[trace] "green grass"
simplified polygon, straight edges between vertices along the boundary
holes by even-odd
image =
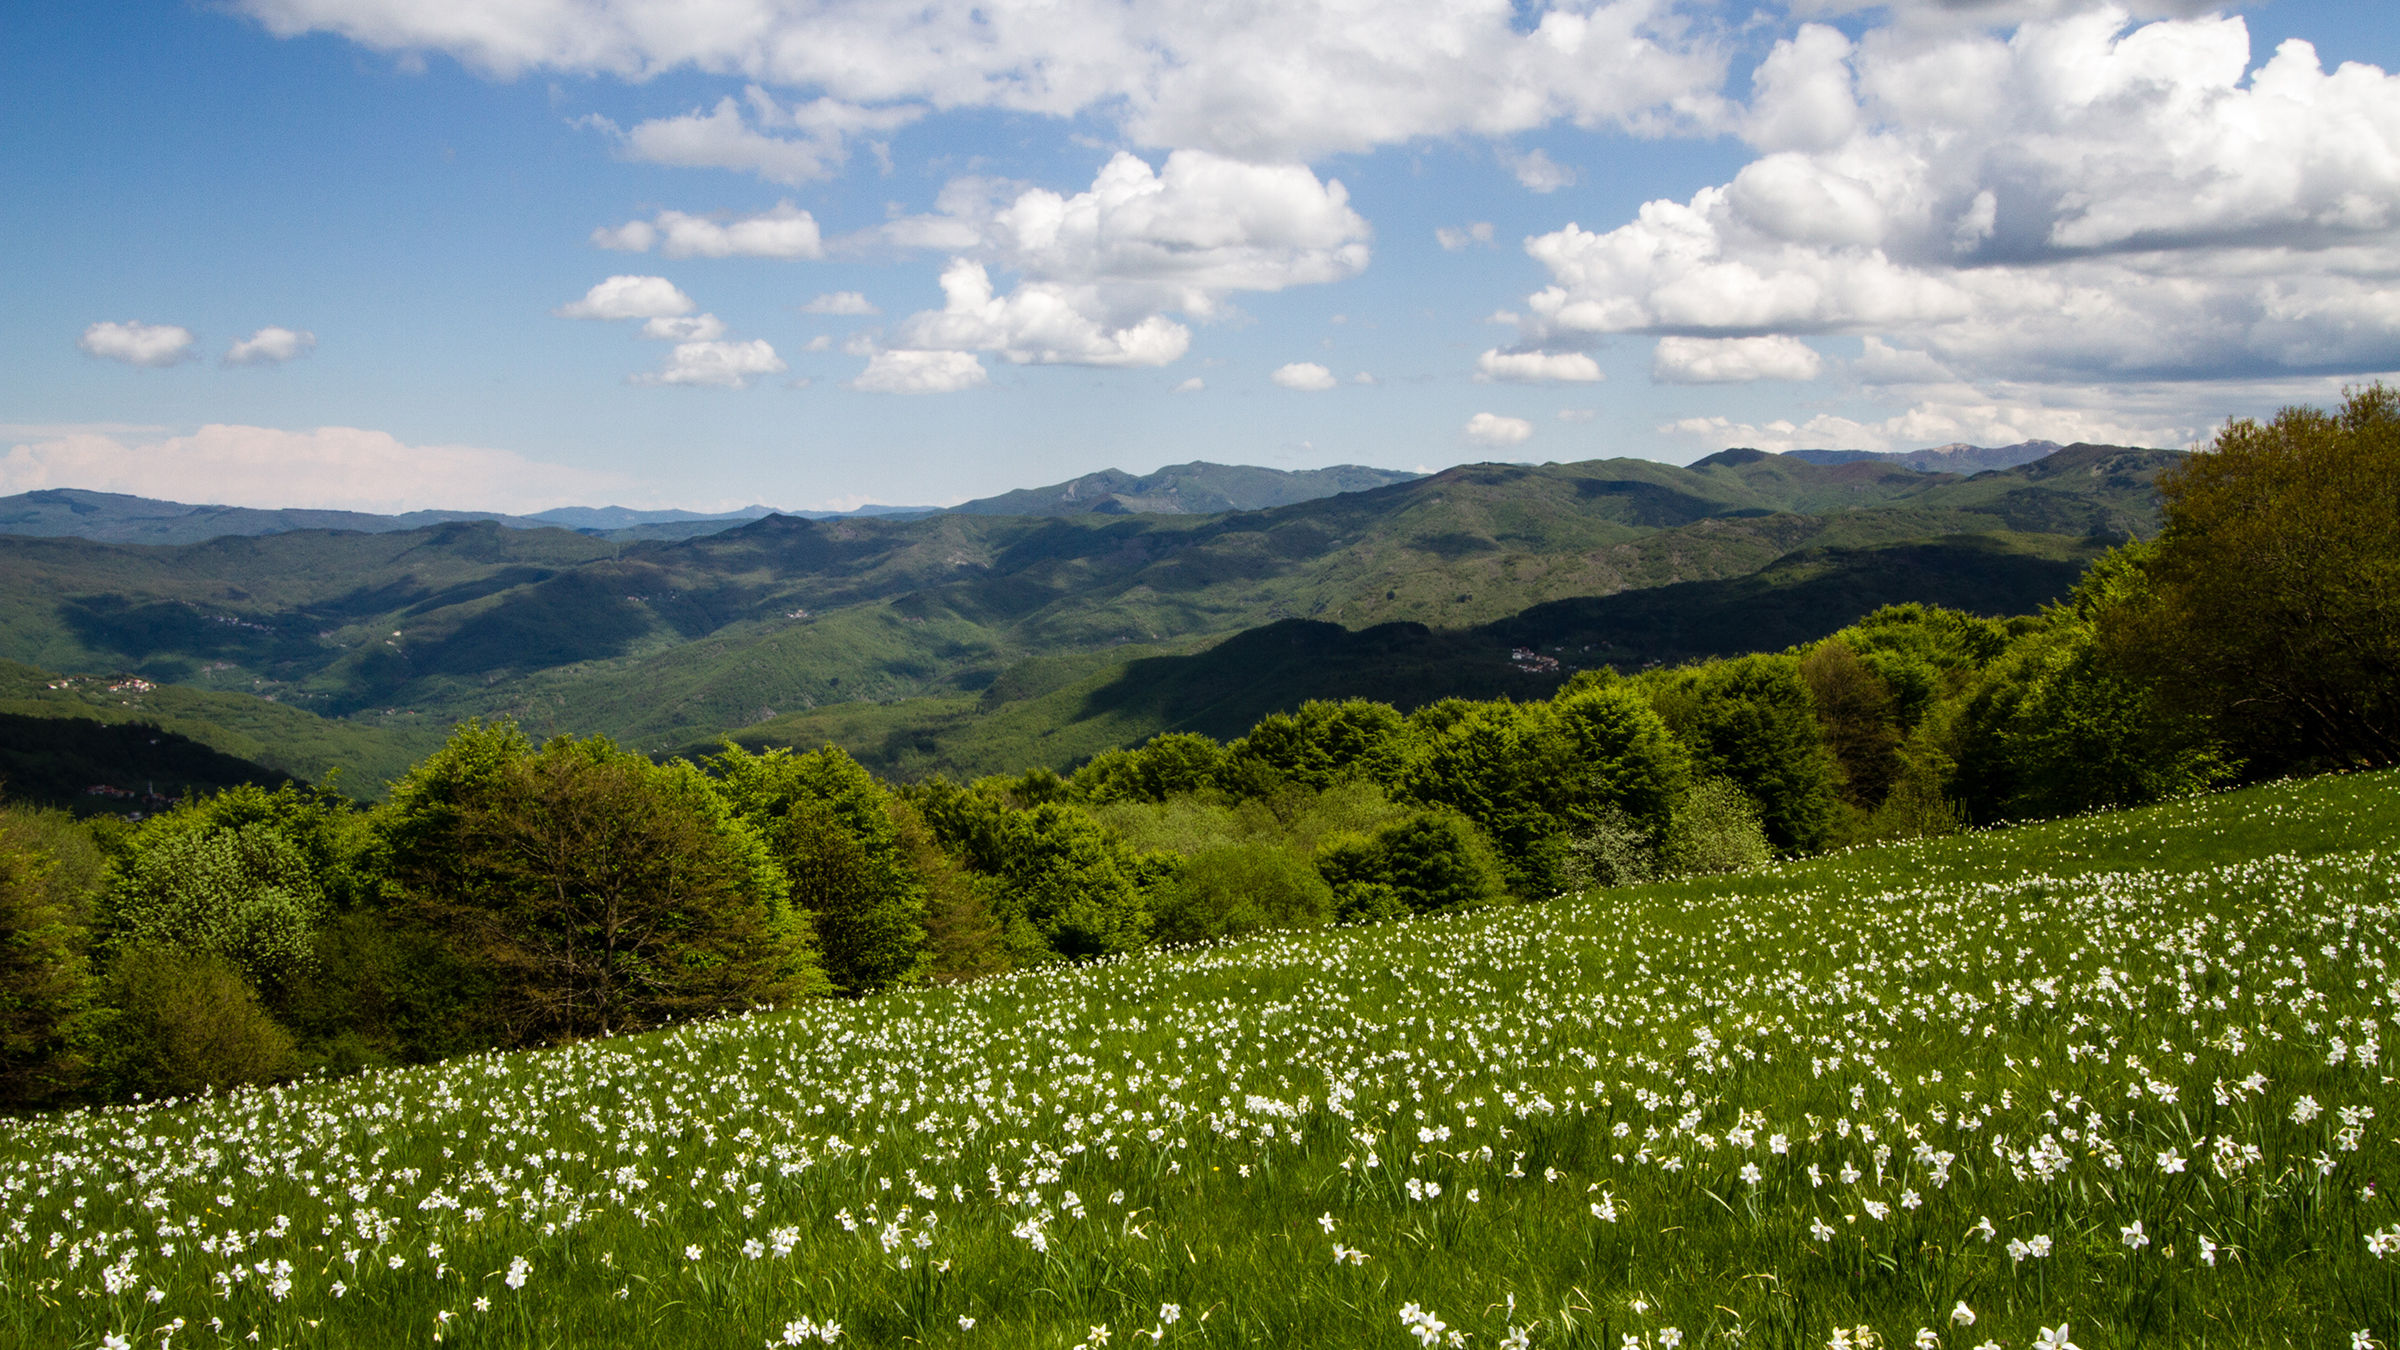
[[[1355,930],[1300,933],[696,1025],[643,1037],[225,1096],[0,1123],[0,1338],[26,1345],[152,1344],[314,1346],[766,1346],[827,1321],[852,1345],[1068,1346],[1092,1342],[1414,1347],[1401,1313],[1413,1304],[1480,1346],[1806,1346],[1863,1324],[1888,1345],[2023,1346],[2064,1323],[2079,1347],[2345,1345],[2354,1331],[2400,1340],[2400,1260],[2375,1256],[2368,1237],[2400,1229],[2400,1112],[2379,1041],[2393,1017],[2400,775],[2284,783],[2150,809],[1832,856],[1741,878],[1677,883]]]

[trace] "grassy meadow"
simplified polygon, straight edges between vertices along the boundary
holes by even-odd
[[[2135,811],[1830,855],[1756,874],[1606,891],[1534,905],[1158,953],[687,1026],[640,1037],[186,1100],[0,1121],[0,1342],[29,1346],[638,1346],[1236,1344],[1331,1346],[2335,1346],[2400,1341],[2400,1106],[2379,1037],[2396,1020],[2400,775],[2289,782]]]

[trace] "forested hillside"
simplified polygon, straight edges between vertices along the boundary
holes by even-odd
[[[138,674],[155,684],[262,698],[422,751],[458,718],[508,716],[539,732],[605,733],[658,753],[805,710],[926,698],[953,700],[864,718],[924,727],[997,687],[1021,664],[1084,653],[1184,655],[1246,629],[1302,618],[1358,632],[1411,623],[1435,635],[1415,670],[1460,672],[1388,691],[1401,699],[1525,687],[1491,679],[1520,646],[1570,669],[1669,661],[1752,646],[1755,615],[1779,615],[1776,641],[1811,639],[1883,603],[1922,601],[2017,613],[2060,594],[2073,571],[2108,545],[2157,528],[2152,479],[2176,454],[2079,445],[2024,467],[1960,478],[1871,463],[1824,466],[1752,452],[1726,452],[1688,468],[1625,460],[1546,466],[1471,465],[1419,480],[1266,510],[1208,515],[940,516],[809,521],[773,516],[699,539],[631,543],[474,521],[380,534],[300,531],[167,548],[0,536],[0,655],[49,673]],[[389,777],[390,757],[362,747],[348,762],[352,781]],[[1135,740],[1194,715],[1179,706],[1126,730]],[[1220,711],[1193,723],[1229,733],[1240,714]]]

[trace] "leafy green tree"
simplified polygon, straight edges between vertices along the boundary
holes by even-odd
[[[1407,721],[1391,706],[1362,699],[1339,701],[1310,700],[1292,712],[1271,714],[1258,722],[1247,735],[1226,748],[1220,777],[1237,796],[1263,796],[1288,786],[1317,792],[1344,780],[1359,779],[1390,785],[1397,780],[1405,751]]]
[[[1811,696],[1794,656],[1761,654],[1712,663],[1700,670],[1693,685],[1696,702],[1689,741],[1703,773],[1728,779],[1758,805],[1767,837],[1776,849],[1792,854],[1824,848],[1833,827],[1838,769],[1823,742]]]
[[[1612,679],[1562,692],[1551,704],[1564,765],[1560,780],[1568,829],[1587,829],[1608,811],[1619,812],[1653,829],[1663,825],[1690,776],[1689,756],[1651,706],[1627,682]]]
[[[1138,860],[1121,850],[1097,823],[1077,809],[1058,803],[1045,803],[1007,817],[1002,828],[1002,864],[997,875],[995,914],[1007,929],[1013,917],[1041,946],[1022,955],[1035,960],[1046,954],[1074,958],[1119,954],[1139,949],[1149,940],[1149,916],[1142,885],[1146,875]]]
[[[935,774],[903,789],[902,796],[921,816],[940,845],[973,872],[995,876],[1007,867],[1007,822],[1012,809],[995,794]]]
[[[927,886],[910,866],[890,809],[890,794],[842,750],[830,746],[804,755],[778,749],[759,756],[730,743],[707,763],[735,811],[768,840],[789,881],[791,902],[811,914],[827,975],[840,991],[861,994],[923,978],[932,968],[925,929]]]
[[[944,982],[968,980],[1005,971],[1010,965],[1005,930],[992,912],[981,888],[943,849],[923,815],[908,801],[896,796],[886,806],[892,817],[898,847],[909,868],[926,888],[925,925],[931,969],[927,978]]]
[[[1833,635],[1865,664],[1891,693],[1896,718],[1903,731],[1913,731],[1935,708],[1960,696],[1980,672],[2037,623],[2029,618],[1992,619],[1913,602],[1882,607]]]
[[[1670,876],[1722,874],[1752,870],[1771,861],[1773,854],[1757,805],[1730,780],[1709,777],[1694,784],[1677,803],[1659,850],[1661,871]]]
[[[93,897],[100,883],[102,863],[89,836],[62,814],[11,806],[0,809],[0,1111],[58,1102],[84,1084],[86,1066],[82,1033],[94,994],[88,954]]]
[[[2400,486],[2400,392],[2380,383],[2350,391],[2338,411],[2287,407],[2270,422],[2230,421],[2207,451],[2191,455],[2159,478],[2165,525],[2154,547],[2136,555],[2145,583],[2099,619],[2109,659],[2157,689],[2178,712],[2213,720],[2219,735],[2259,773],[2312,765],[2380,766],[2400,763]]]
[[[2044,818],[2148,803],[2202,789],[2227,772],[2202,722],[2161,702],[2148,685],[2128,675],[2102,647],[2092,622],[2064,605],[2049,614],[2050,625],[1994,664],[1958,713],[1956,791],[1971,820],[1981,823]],[[2139,570],[2123,560],[2095,567],[2078,596],[2087,610],[2113,603],[2104,597],[2119,584],[2141,584]]]
[[[1345,922],[1363,921],[1399,913],[1424,913],[1489,905],[1507,898],[1506,876],[1497,851],[1472,821],[1452,809],[1423,809],[1369,836],[1338,836],[1319,848],[1317,867],[1335,894],[1338,916]]]
[[[1886,682],[1838,635],[1815,644],[1802,656],[1799,668],[1828,749],[1841,771],[1841,797],[1856,811],[1871,811],[1889,792],[1900,771],[1899,747],[1903,731],[1896,699]]]
[[[1084,765],[1071,779],[1071,793],[1077,800],[1094,803],[1129,801],[1157,803],[1176,796],[1206,793],[1217,787],[1226,757],[1225,749],[1210,737],[1196,733],[1160,733],[1138,749],[1103,752]]]
[[[105,945],[110,952],[139,947],[203,953],[224,960],[271,1001],[313,970],[318,927],[327,913],[325,897],[306,856],[275,823],[263,819],[236,826],[215,824],[204,807],[193,806],[156,817],[134,835],[115,872],[105,907]]]
[[[1578,768],[1570,762],[1569,741],[1558,733],[1557,719],[1550,704],[1521,704],[1504,699],[1489,701],[1448,700],[1420,711],[1401,778],[1400,795],[1408,802],[1453,810],[1474,823],[1498,847],[1510,885],[1524,895],[1548,894],[1558,888],[1565,847],[1566,811]]]
[[[481,1038],[506,1045],[539,1044],[621,1032],[823,992],[827,987],[806,915],[789,905],[785,878],[765,841],[733,812],[705,774],[681,760],[660,767],[605,741],[558,738],[535,750],[513,726],[467,726],[396,785],[378,820],[404,923],[463,973],[464,1020]]]

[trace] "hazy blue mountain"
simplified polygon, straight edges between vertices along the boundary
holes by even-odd
[[[757,504],[727,513],[632,509],[617,506],[556,508],[526,516],[470,510],[427,510],[398,514],[296,508],[266,509],[193,504],[77,489],[47,489],[0,498],[0,534],[57,538],[71,537],[111,543],[180,545],[233,536],[257,537],[307,530],[342,530],[369,533],[399,532],[459,521],[488,521],[519,529],[561,528],[618,541],[685,539],[723,531],[776,513],[815,520],[866,517],[905,518],[933,513],[938,508],[872,505],[845,512],[783,511]]]
[[[1352,465],[1299,471],[1197,462],[1167,466],[1141,477],[1112,468],[1049,486],[1019,490],[950,507],[953,512],[988,515],[1051,516],[1087,514],[1208,514],[1265,509],[1407,482],[1423,476],[1415,473]]]

